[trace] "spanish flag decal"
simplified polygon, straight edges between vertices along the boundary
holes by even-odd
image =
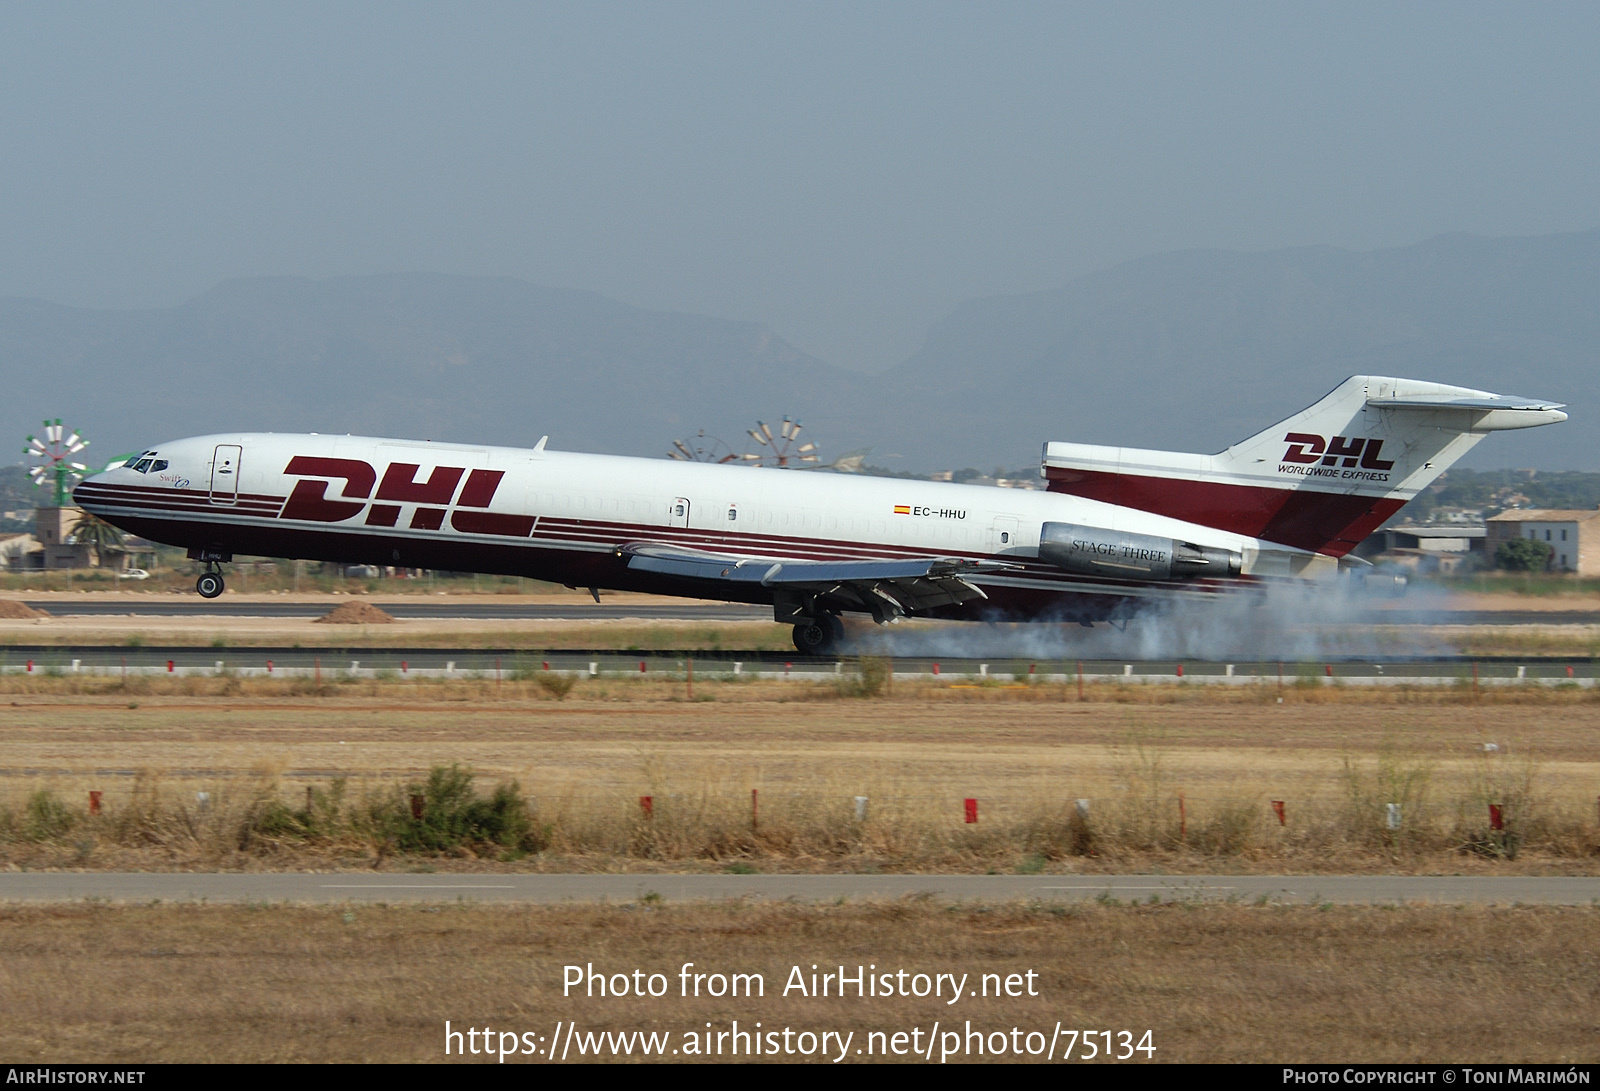
[[[896,505],[894,508],[894,514],[904,514],[908,515],[911,513],[911,509],[909,505]]]

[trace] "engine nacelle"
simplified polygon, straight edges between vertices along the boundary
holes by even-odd
[[[1201,546],[1166,538],[1056,522],[1045,522],[1041,529],[1039,552],[1040,558],[1067,571],[1087,575],[1163,580],[1237,577],[1241,572],[1243,559],[1240,553],[1225,549]]]

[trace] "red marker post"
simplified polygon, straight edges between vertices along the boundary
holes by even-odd
[[[1488,807],[1491,829],[1499,831],[1504,829],[1504,820],[1502,806],[1499,804],[1490,803]]]
[[[98,815],[101,813],[101,809],[102,791],[91,790],[88,794],[89,796],[89,812],[91,816]]]
[[[647,821],[653,817],[653,797],[649,795],[643,795],[639,797],[639,802],[643,816]]]
[[[978,821],[978,801],[974,798],[967,798],[964,800],[965,822],[972,825]]]
[[[1286,826],[1285,802],[1281,800],[1273,800],[1271,803],[1272,808],[1281,826]]]

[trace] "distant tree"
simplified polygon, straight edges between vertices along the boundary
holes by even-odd
[[[1531,539],[1516,538],[1502,542],[1496,549],[1495,565],[1503,570],[1517,572],[1542,572],[1548,568],[1554,552],[1551,544]]]
[[[125,542],[124,532],[92,514],[85,512],[76,524],[71,535],[71,542],[89,545],[94,552],[98,564],[105,566],[107,554],[119,551]]]

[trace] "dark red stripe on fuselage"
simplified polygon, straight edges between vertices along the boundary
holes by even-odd
[[[249,524],[118,514],[114,521],[124,529],[154,541],[185,547],[213,547],[240,555],[289,557],[349,564],[371,564],[512,575],[570,585],[696,598],[708,597],[706,583],[634,570],[615,552],[508,541],[503,543],[464,538],[409,538],[368,533],[357,527],[337,529],[276,520]],[[1129,601],[1127,596],[1075,589],[1065,577],[1059,589],[984,585],[989,598],[933,611],[932,616],[955,620],[987,620],[1052,618],[1068,621],[1105,619]],[[731,584],[716,586],[717,599],[770,605],[772,591],[759,585]]]
[[[1406,503],[1404,499],[1243,485],[1219,482],[1047,467],[1048,490],[1136,509],[1284,545],[1339,557],[1345,555]]]

